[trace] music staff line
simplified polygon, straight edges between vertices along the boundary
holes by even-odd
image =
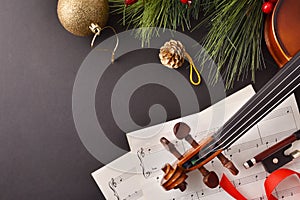
[[[244,143],[236,145],[234,145],[230,148],[229,149],[233,152],[231,153],[239,152],[238,148],[242,151],[242,150],[246,150],[252,148],[257,147],[257,144],[260,145],[268,144],[268,140],[272,141],[273,137],[275,139],[279,137],[277,136],[285,133],[281,132],[276,134],[275,134],[264,137]],[[279,109],[276,110],[265,118],[262,122],[265,121],[276,118],[279,116],[281,117],[285,114],[286,115],[293,115],[292,107],[288,106],[290,107],[286,107]],[[158,152],[163,151],[165,150],[161,144],[155,144],[157,145],[142,147],[145,154],[145,155]],[[221,127],[216,127],[211,129],[199,132],[193,133],[191,133],[192,135],[195,139],[200,138],[199,140],[203,138],[203,137],[207,135],[213,134]],[[187,148],[183,141],[175,140],[171,140],[171,142],[173,142],[176,147],[182,146],[184,151],[186,151],[189,146]],[[295,129],[291,129],[286,131],[285,132],[291,133],[297,130]],[[257,142],[258,140],[263,141],[263,143],[261,142]],[[284,135],[280,137],[282,138],[286,135]],[[243,146],[239,148],[237,146]],[[234,149],[238,149],[235,152]],[[170,132],[166,135],[171,134]],[[277,142],[276,139],[275,142]],[[258,126],[260,125],[255,125]]]
[[[264,171],[253,175],[247,176],[242,178],[231,181],[236,188],[258,181],[263,180],[268,177],[268,173]],[[180,198],[188,199],[192,197],[198,197],[199,200],[201,196],[202,197],[212,195],[222,191],[224,190],[219,187],[218,189],[214,189],[214,190],[207,188],[203,188],[196,192],[180,196]],[[277,191],[277,197],[283,197],[281,196],[287,197],[289,193],[292,194],[296,194],[300,193],[300,190],[296,191],[294,191],[294,188],[289,188],[289,189]],[[296,161],[298,162],[293,162],[290,167],[297,166],[299,166],[300,162],[300,161]],[[263,198],[263,196],[259,197],[252,200],[262,200]],[[295,187],[298,188],[300,188],[300,186]],[[169,200],[173,200],[172,198]]]
[[[291,197],[296,195],[299,194],[300,194],[300,186],[298,186],[284,190],[277,191],[275,194],[272,194],[278,199],[283,199],[287,197]],[[262,195],[262,196],[257,198],[251,199],[249,200],[267,200],[267,199],[266,195]]]
[[[291,197],[296,195],[299,194],[300,194],[300,186],[297,186],[295,187],[283,190],[278,191],[273,195],[278,199],[283,199],[287,197]],[[195,193],[191,193],[174,198],[170,198],[169,200],[175,200],[179,199],[190,200],[201,200],[201,197],[203,197],[203,195],[201,196],[199,192],[193,192]],[[267,200],[266,194],[261,196],[256,198],[250,199],[248,200]],[[219,192],[223,191],[221,190],[223,189],[219,189]]]
[[[118,185],[125,181],[126,180],[140,173],[137,172],[137,168],[135,167],[130,169],[129,168],[128,172],[126,172],[116,177],[112,178],[111,177],[111,181],[115,184],[113,185]]]
[[[125,181],[137,175],[139,175],[138,172],[134,173],[132,172],[136,171],[137,168],[135,167],[131,169],[130,169],[128,173],[124,173],[116,177],[110,179],[110,180],[108,183],[108,185],[114,196],[115,196],[116,200],[136,200],[142,197],[143,195],[142,189],[135,192],[129,195],[125,198],[121,198],[117,190],[119,184],[125,183]]]
[[[275,110],[269,115],[268,115],[261,121],[264,122],[262,121],[267,121],[275,118],[280,117],[284,115],[289,114],[293,115],[293,111],[291,106],[287,106],[287,107],[280,108]]]
[[[133,193],[124,198],[121,199],[123,200],[137,200],[141,198],[142,196],[143,198],[143,191],[141,190],[137,190],[139,191],[136,191]]]
[[[232,181],[233,185],[235,185],[235,187],[238,187],[255,182],[261,180],[263,180],[268,177],[268,173],[264,171],[263,171],[259,173],[254,174],[256,175],[251,175],[238,179],[236,179]],[[292,163],[291,163],[290,167],[295,167],[299,166],[300,162],[300,161],[297,160]]]
[[[286,131],[270,135],[265,137],[261,137],[257,139],[247,142],[235,145],[234,145],[223,152],[227,155],[235,153],[240,153],[240,152],[254,148],[257,148],[261,146],[272,146],[272,144],[277,143],[279,140],[284,138],[290,135],[297,130],[293,128],[294,129],[286,130]]]

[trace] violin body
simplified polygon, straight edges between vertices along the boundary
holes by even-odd
[[[300,49],[300,0],[278,0],[274,8],[273,12],[266,17],[264,34],[265,38],[266,44],[272,56],[280,68],[289,61]]]

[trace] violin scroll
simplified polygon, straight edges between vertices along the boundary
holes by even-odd
[[[181,168],[177,166],[176,165],[174,169],[170,164],[166,164],[162,169],[165,174],[163,178],[163,181],[162,186],[167,190],[175,189],[179,189],[183,192],[186,188],[187,183],[185,181],[187,178],[188,177],[184,171],[183,168]]]

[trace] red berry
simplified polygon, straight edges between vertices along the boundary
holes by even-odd
[[[190,5],[192,2],[192,0],[180,0],[181,2],[181,3]]]
[[[132,5],[138,1],[139,0],[125,0],[124,2],[126,6]]]
[[[262,11],[267,14],[271,13],[274,7],[273,3],[269,2],[264,2],[262,6]]]

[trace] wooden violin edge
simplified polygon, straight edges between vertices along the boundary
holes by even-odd
[[[285,54],[283,49],[281,47],[276,37],[274,36],[276,35],[273,22],[273,18],[274,12],[272,15],[268,15],[266,18],[265,23],[265,27],[264,35],[266,44],[270,53],[280,68],[284,66],[291,58]]]
[[[300,51],[300,42],[299,38],[300,28],[300,1],[296,0],[278,0],[276,3],[272,13],[266,16],[265,21],[264,32],[264,36],[266,44],[270,53],[279,67],[283,67],[290,59]]]

